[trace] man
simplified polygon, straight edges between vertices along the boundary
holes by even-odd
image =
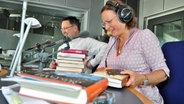
[[[84,32],[80,34],[80,24],[79,20],[75,17],[71,16],[67,17],[62,19],[61,28],[62,26],[61,30],[64,36],[70,38],[69,45],[71,49],[76,49],[87,50],[89,54],[89,57],[91,54],[91,59],[87,60],[85,60],[85,66],[84,73],[88,73],[87,74],[91,73],[93,68],[99,64],[106,48],[107,44],[105,43],[92,38],[88,37],[89,33],[85,32]],[[57,64],[56,62],[52,61],[50,65],[50,68],[56,68]],[[59,47],[59,50],[65,47],[65,44]]]

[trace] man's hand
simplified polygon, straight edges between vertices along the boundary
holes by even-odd
[[[54,61],[52,61],[49,66],[51,69],[56,69],[57,63]]]

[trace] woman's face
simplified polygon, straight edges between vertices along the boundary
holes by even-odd
[[[102,12],[101,16],[103,23],[104,24],[102,24],[107,31],[107,34],[114,36],[118,36],[122,35],[125,29],[126,24],[121,22],[120,21],[115,12],[111,10],[106,10]]]

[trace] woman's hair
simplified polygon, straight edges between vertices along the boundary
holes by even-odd
[[[136,19],[134,10],[129,6],[130,5],[125,4],[124,0],[108,0],[115,4],[117,3],[121,5],[119,6],[124,6],[128,7],[128,10],[129,8],[132,14],[132,18],[128,23],[127,21],[126,25],[129,29],[135,27],[136,25]],[[105,11],[106,10],[111,10],[115,12],[117,16],[117,8],[113,7],[115,6],[110,5],[106,5],[102,7],[104,8],[101,9],[101,13]]]
[[[77,17],[72,16],[69,16],[64,18],[63,17],[62,21],[69,21],[71,25],[76,25],[77,26],[79,31],[80,31],[80,24],[79,19],[75,18]]]

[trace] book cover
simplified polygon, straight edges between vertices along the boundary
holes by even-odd
[[[127,81],[129,77],[129,75],[121,75],[120,72],[122,70],[109,69],[111,70],[99,70],[93,73],[92,75],[94,75],[104,77],[108,79],[108,86],[114,87],[117,88],[122,88],[125,84]]]
[[[86,50],[73,49],[69,49],[67,50],[63,50],[60,52],[64,53],[68,53],[81,54],[86,54],[87,56],[88,51]]]
[[[56,66],[56,70],[54,70],[59,72],[60,71],[71,72],[82,73],[83,71],[83,69],[82,68],[78,68],[66,67]]]
[[[24,95],[32,96],[34,97],[58,102],[71,103],[86,104],[90,102],[106,89],[108,85],[108,81],[107,78],[100,77],[96,76],[76,73],[62,72],[63,73],[57,72],[41,72],[41,73],[33,75],[24,73],[20,73],[19,76],[23,79],[24,77],[24,82],[19,80],[18,82],[20,82],[21,86],[20,93],[22,93]],[[25,79],[29,79],[27,80],[25,82]]]

